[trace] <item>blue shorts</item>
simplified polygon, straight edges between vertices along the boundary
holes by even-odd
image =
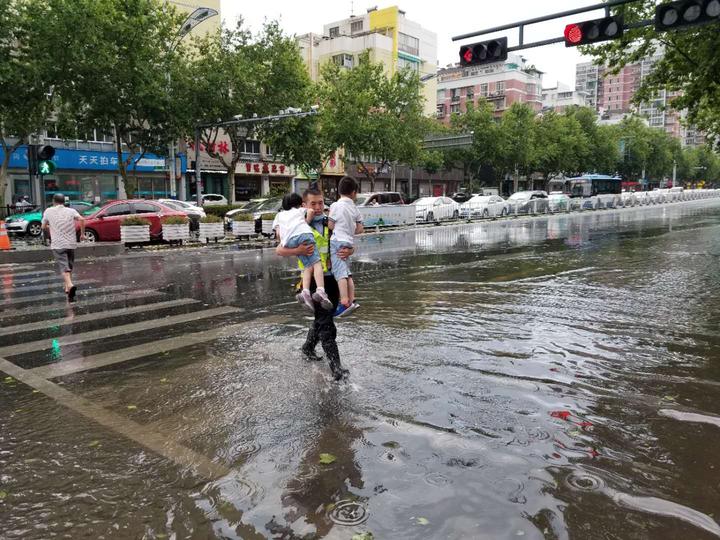
[[[286,247],[290,248],[294,248],[298,247],[302,244],[311,244],[315,246],[315,249],[312,255],[308,256],[298,256],[298,258],[305,268],[308,268],[321,261],[321,257],[312,233],[305,233],[290,238],[287,240]]]
[[[346,247],[353,248],[352,244],[345,242],[337,241],[331,238],[330,243],[330,248],[331,266],[332,273],[336,280],[345,279],[351,277],[352,275],[349,264],[349,259],[344,260],[338,256],[338,252],[341,248]]]

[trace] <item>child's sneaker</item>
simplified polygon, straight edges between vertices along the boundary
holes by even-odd
[[[352,303],[350,306],[346,307],[342,304],[339,304],[334,314],[335,317],[344,317],[349,315],[361,306],[356,303]]]
[[[333,308],[333,305],[329,298],[324,290],[317,290],[312,296],[313,300],[321,304],[324,310],[329,310]]]
[[[304,290],[295,296],[298,302],[310,311],[314,312],[315,308],[311,294],[308,290]]]

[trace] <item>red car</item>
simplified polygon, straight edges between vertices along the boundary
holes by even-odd
[[[94,213],[85,216],[85,233],[86,241],[92,242],[101,241],[120,241],[120,226],[122,221],[130,215],[138,215],[150,221],[150,237],[158,240],[162,234],[162,218],[173,216],[180,216],[187,217],[186,213],[175,210],[155,201],[141,200],[120,200],[107,203]],[[76,228],[79,230],[79,223]]]

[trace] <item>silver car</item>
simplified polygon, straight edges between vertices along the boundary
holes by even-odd
[[[547,192],[539,190],[534,190],[530,191],[520,191],[511,195],[508,199],[510,210],[510,214],[531,214],[548,213],[549,209],[548,196]]]

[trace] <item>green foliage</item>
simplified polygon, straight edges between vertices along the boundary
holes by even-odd
[[[121,222],[121,226],[148,226],[151,224],[148,219],[133,215],[123,219]]]
[[[233,221],[243,222],[250,221],[254,221],[254,215],[251,213],[246,213],[240,212],[238,213],[233,215],[232,218]]]
[[[500,156],[500,164],[504,170],[511,171],[516,169],[523,173],[532,173],[531,166],[534,155],[534,146],[537,142],[534,130],[534,111],[528,106],[515,101],[503,115],[500,122],[500,146],[499,150]]]
[[[212,214],[207,214],[207,215],[203,217],[200,219],[200,223],[223,223],[224,219],[220,216]]]
[[[270,213],[265,213],[261,215],[261,219],[263,220],[270,221],[274,220],[277,214],[272,212]]]
[[[162,220],[163,225],[187,225],[189,222],[189,218],[186,216],[168,216]]]
[[[394,162],[400,162],[412,165],[420,162],[422,155],[422,143],[428,124],[422,113],[423,103],[418,75],[406,70],[397,71],[388,77],[383,64],[372,61],[366,51],[360,56],[359,65],[349,70],[330,62],[322,67],[322,81],[319,88],[320,110],[320,134],[326,148],[345,148],[345,160],[357,165],[359,170],[370,180],[372,191],[377,173]],[[377,169],[369,168],[371,158],[377,165]]]
[[[243,208],[246,205],[242,204],[237,205],[219,205],[207,206],[203,207],[203,209],[207,215],[214,215],[222,217],[228,212],[232,210]]]
[[[583,47],[582,53],[593,55],[598,63],[607,65],[613,72],[617,72],[626,64],[636,62],[655,53],[664,51],[664,56],[656,63],[652,72],[643,78],[639,92],[633,97],[637,103],[650,101],[656,93],[666,90],[680,92],[672,101],[672,107],[678,110],[688,109],[688,121],[698,127],[715,141],[720,134],[720,54],[720,34],[717,23],[704,26],[685,28],[679,31],[659,33],[651,26],[627,30],[622,39],[611,41],[598,46]],[[613,8],[613,12],[623,14],[626,24],[653,18],[657,0],[643,0]]]

